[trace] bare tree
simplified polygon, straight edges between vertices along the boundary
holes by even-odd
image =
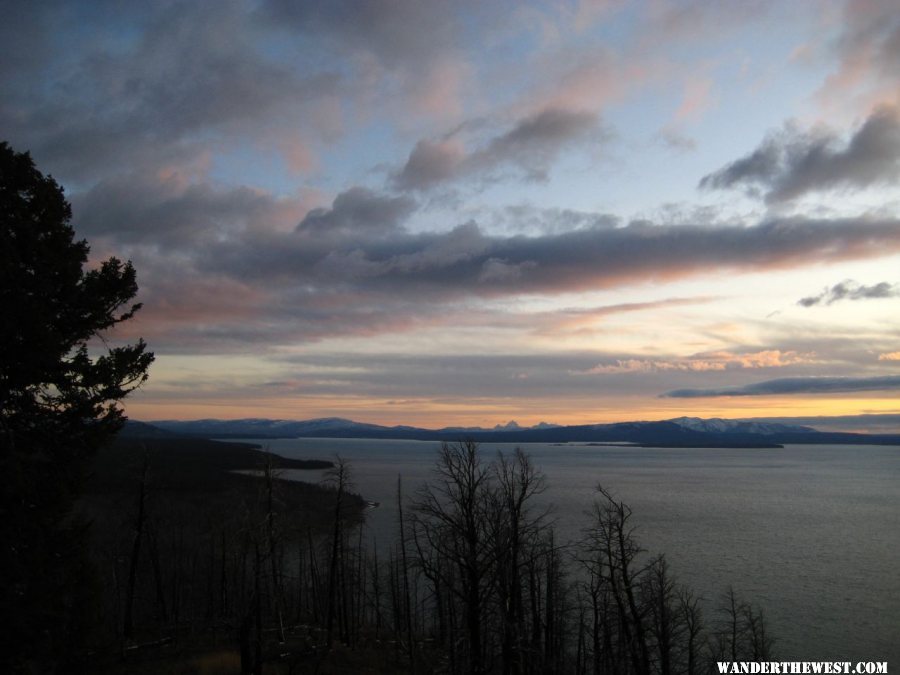
[[[419,563],[427,576],[451,592],[463,606],[466,644],[465,658],[468,672],[474,674],[485,673],[484,630],[485,611],[492,591],[497,551],[491,536],[491,505],[494,501],[491,468],[482,462],[477,445],[473,440],[454,443],[442,443],[432,481],[423,486],[414,503],[413,535],[419,554]],[[436,557],[425,554],[424,547],[435,553]]]
[[[345,496],[351,484],[350,465],[342,458],[336,455],[334,467],[327,472],[326,479],[335,489],[335,502],[327,594],[326,617],[327,645],[330,650],[333,644],[335,614],[338,613],[339,625],[342,640],[347,641],[346,620],[346,613],[343,608],[346,591],[341,589],[338,582],[343,573],[344,549]]]
[[[523,586],[527,550],[538,546],[540,536],[547,528],[545,512],[532,513],[531,501],[545,489],[545,478],[534,466],[530,459],[520,448],[516,448],[510,459],[500,453],[493,465],[497,488],[493,495],[496,500],[494,505],[493,534],[497,563],[496,584],[501,625],[501,656],[504,675],[517,675],[521,673],[526,655],[526,635]]]
[[[627,505],[617,500],[601,485],[597,489],[600,498],[594,503],[591,526],[586,530],[580,560],[591,578],[591,597],[593,602],[602,604],[593,608],[593,613],[605,622],[611,619],[605,599],[611,597],[617,635],[611,643],[617,647],[616,653],[611,660],[617,669],[624,668],[622,649],[624,647],[631,670],[639,675],[644,675],[650,672],[650,655],[645,610],[639,596],[639,580],[644,570],[639,567],[638,557],[642,550],[633,536],[633,528],[630,522],[632,511]],[[595,635],[600,629],[595,626]]]
[[[133,528],[134,534],[130,558],[123,633],[124,640],[128,641],[133,638],[134,630],[134,604],[139,562],[142,542],[144,537],[147,518],[147,506],[148,476],[150,464],[149,452],[145,446],[143,464],[139,486],[136,513]]]
[[[400,556],[399,561],[401,568],[403,603],[403,611],[405,615],[404,626],[406,630],[407,650],[411,670],[415,672],[415,642],[413,634],[413,621],[410,597],[409,568],[407,556],[407,545],[403,507],[402,488],[402,478],[398,474],[397,483],[397,496]]]
[[[679,611],[685,628],[684,639],[684,672],[688,675],[693,675],[698,671],[701,646],[701,637],[703,630],[703,623],[702,614],[698,600],[691,591],[685,588],[681,588],[678,594]]]
[[[714,636],[713,647],[713,656],[716,660],[727,659],[732,661],[747,660],[771,660],[773,656],[774,640],[769,633],[762,610],[739,598],[733,587],[729,587],[723,596],[719,610],[721,618]]]

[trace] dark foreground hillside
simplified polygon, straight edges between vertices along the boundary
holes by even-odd
[[[271,598],[285,593],[297,574],[288,579],[287,560],[298,566],[297,546],[317,550],[333,531],[338,493],[333,485],[319,483],[321,470],[334,467],[331,461],[285,459],[248,444],[158,436],[119,438],[96,455],[77,511],[86,521],[99,598],[90,654],[73,655],[77,670],[102,673],[240,673],[241,647],[255,640],[256,610],[266,603],[266,629],[275,624],[292,625],[296,618],[281,611],[281,621],[268,622]],[[340,520],[357,523],[365,503],[357,496],[344,491],[340,496]],[[309,482],[278,480],[279,470],[310,470]],[[269,635],[259,641],[269,650]],[[265,658],[279,659],[274,651]]]
[[[286,458],[266,452],[264,448],[249,443],[216,441],[171,436],[147,438],[133,437],[117,439],[97,454],[85,490],[87,494],[104,494],[126,490],[128,481],[132,480],[142,472],[145,455],[149,458],[149,470],[155,475],[158,486],[168,491],[217,492],[247,488],[249,484],[245,477],[232,472],[260,470],[270,457],[276,469],[322,470],[334,466],[331,461],[316,459],[299,460]],[[306,487],[298,488],[290,491],[297,494],[308,491]],[[319,474],[312,474],[314,480]]]

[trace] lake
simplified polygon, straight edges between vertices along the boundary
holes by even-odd
[[[894,669],[900,662],[900,448],[881,446],[789,446],[783,449],[674,449],[520,444],[546,476],[547,486],[541,502],[553,505],[559,539],[576,539],[589,520],[583,513],[590,507],[598,482],[633,508],[639,542],[651,553],[665,553],[677,578],[709,601],[708,619],[714,602],[731,583],[742,597],[763,607],[777,641],[777,657],[789,660],[887,660]],[[381,504],[368,512],[368,536],[383,541],[395,538],[397,474],[402,474],[405,494],[411,494],[429,475],[436,458],[437,442],[331,439],[253,440],[284,457],[329,459],[338,453],[350,462],[356,492]],[[486,459],[515,445],[482,444]],[[315,480],[321,472],[287,472],[301,480]]]

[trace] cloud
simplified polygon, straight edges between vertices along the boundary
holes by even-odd
[[[795,365],[815,363],[814,354],[801,354],[791,351],[765,350],[757,352],[745,353],[715,352],[699,355],[684,359],[634,359],[618,360],[614,363],[598,365],[580,374],[584,375],[623,373],[655,373],[667,371],[696,372],[722,371],[740,369],[779,368]]]
[[[687,377],[704,383],[721,376],[721,371],[656,370],[647,377],[636,377],[637,370],[610,371],[599,376],[584,376],[600,360],[605,363],[641,361],[636,355],[573,350],[554,352],[522,352],[511,346],[501,352],[431,353],[405,353],[389,350],[376,353],[356,353],[337,350],[327,353],[309,350],[291,355],[271,353],[268,360],[277,365],[280,379],[304,381],[305,392],[315,395],[332,395],[341,393],[388,398],[426,398],[453,401],[461,397],[476,400],[486,397],[512,397],[516,400],[560,398],[588,401],[603,397],[655,396],[662,388],[675,387]],[[793,378],[802,382],[817,378]],[[852,378],[829,378],[848,380]]]
[[[172,329],[167,345],[175,349],[184,335],[189,349],[202,349],[200,336],[208,333],[211,345],[282,344],[314,341],[329,337],[373,335],[452,323],[488,302],[530,294],[547,295],[639,285],[714,274],[782,268],[847,259],[866,259],[900,252],[900,223],[892,220],[770,221],[755,226],[657,225],[641,222],[617,228],[601,218],[579,230],[547,232],[531,236],[487,234],[473,221],[444,232],[413,232],[408,229],[411,204],[405,199],[353,187],[338,196],[329,208],[312,209],[295,228],[271,227],[251,220],[254,213],[264,220],[270,212],[278,214],[274,200],[247,193],[241,222],[230,228],[208,229],[207,219],[187,198],[171,202],[172,220],[183,224],[168,239],[144,240],[131,231],[108,232],[104,241],[136,241],[130,254],[141,273],[141,288],[152,292],[152,302],[179,303],[178,279],[188,286],[203,278],[231,280],[259,293],[254,322],[224,320],[192,324],[187,318],[179,330]],[[617,311],[636,311],[670,303],[663,301],[547,313],[554,316],[522,317],[490,312],[483,325],[498,324],[516,330],[589,329],[598,318]],[[724,360],[716,355],[697,355],[715,367]],[[203,312],[204,298],[197,294],[198,312]],[[222,193],[223,203],[241,196]],[[729,367],[739,367],[732,354]],[[186,307],[177,316],[190,316]],[[581,369],[596,367],[596,360]]]
[[[895,352],[883,353],[878,356],[878,361],[900,361],[900,350]]]
[[[586,308],[572,308],[540,313],[520,314],[520,318],[527,321],[538,332],[549,334],[558,333],[562,330],[576,330],[589,329],[602,319],[619,314],[640,312],[665,309],[673,307],[685,306],[708,303],[720,299],[714,296],[696,296],[681,298],[670,298],[645,302],[624,303]]]
[[[243,136],[245,140],[272,145],[276,137],[324,136],[333,133],[336,115],[321,116],[319,106],[329,106],[343,90],[338,71],[286,62],[267,49],[245,3],[224,0],[212,11],[198,3],[159,3],[130,9],[113,3],[64,4],[64,25],[49,12],[16,11],[13,27],[21,22],[26,34],[36,36],[40,58],[30,59],[19,75],[0,82],[0,91],[5,105],[0,106],[0,125],[13,145],[29,148],[39,163],[68,183],[89,184],[101,176],[192,161],[227,138]],[[20,77],[42,82],[41,86],[23,86]],[[48,31],[57,31],[56,43],[48,43]]]
[[[549,207],[539,208],[526,203],[493,211],[491,215],[490,228],[492,232],[518,234],[546,235],[588,229],[614,228],[622,225],[622,219],[609,213],[601,213]]]
[[[359,286],[368,293],[405,294],[414,289],[417,296],[432,298],[497,297],[527,293],[546,294],[612,288],[627,284],[657,282],[723,272],[786,268],[804,264],[885,256],[900,250],[900,223],[893,220],[853,219],[820,221],[791,218],[764,222],[757,226],[655,225],[640,221],[620,228],[601,227],[539,236],[489,236],[473,222],[446,232],[412,233],[402,228],[389,229],[370,239],[364,229],[343,232],[325,242],[304,236],[304,224],[299,232],[266,236],[240,236],[215,242],[196,253],[198,264],[242,278],[293,278],[298,285],[325,280]]]
[[[342,393],[389,398],[414,398],[421,397],[444,400],[455,400],[460,396],[477,401],[487,397],[514,397],[518,399],[542,399],[550,396],[591,398],[607,387],[614,387],[622,395],[659,386],[659,381],[643,382],[631,378],[611,376],[599,386],[596,378],[578,377],[572,373],[587,369],[598,357],[597,353],[569,352],[562,353],[535,353],[505,352],[501,354],[456,354],[436,353],[422,354],[380,353],[376,355],[355,353],[304,354],[287,357],[272,354],[271,361],[278,363],[284,379],[303,380],[308,393],[323,395]]]
[[[685,134],[673,126],[666,126],[655,136],[661,143],[671,150],[677,152],[691,152],[697,149],[697,141],[693,138]]]
[[[726,39],[735,29],[744,27],[749,23],[761,21],[779,7],[778,3],[762,2],[757,0],[735,3],[708,3],[701,0],[686,0],[678,3],[650,3],[644,11],[643,21],[647,24],[642,45],[648,46],[658,41],[675,42],[683,42],[693,45],[702,40],[717,39]]]
[[[842,188],[860,189],[882,185],[896,184],[900,179],[900,115],[897,108],[881,108],[873,113],[845,144],[841,144],[836,134],[824,131],[802,132],[790,125],[780,132],[769,135],[758,148],[748,155],[702,178],[699,187],[707,189],[723,189],[743,186],[753,190],[762,189],[766,203],[775,204],[790,201],[811,192]]]
[[[678,108],[675,112],[675,118],[676,122],[695,121],[701,119],[706,112],[713,106],[715,97],[713,93],[714,83],[712,79],[708,77],[695,78],[687,79],[684,85],[684,92],[682,100]]]
[[[364,187],[353,187],[337,195],[330,209],[320,208],[310,211],[297,226],[296,231],[301,234],[313,236],[348,237],[384,234],[397,230],[415,208],[415,203],[407,197],[393,197],[380,195]]]
[[[514,161],[529,169],[530,173],[542,173],[541,167],[554,156],[561,146],[583,136],[595,128],[597,121],[595,113],[557,108],[548,108],[532,116],[522,119],[509,131],[492,139],[486,147],[474,155],[473,160],[476,165],[481,164],[492,166],[505,161]]]
[[[552,190],[546,210],[504,209],[503,200],[531,199],[500,190],[456,209],[411,200],[416,191],[508,179],[542,181],[561,158],[604,137],[603,108],[657,84],[675,94],[684,86],[683,114],[702,111],[715,84],[688,80],[682,64],[664,64],[664,48],[640,44],[643,8],[623,34],[629,45],[597,40],[593,28],[572,32],[566,18],[577,11],[566,5],[536,9],[556,37],[542,36],[507,7],[483,3],[425,3],[408,0],[309,2],[221,0],[214,12],[197,3],[62,3],[23,3],[0,28],[0,125],[18,148],[33,150],[37,163],[69,187],[78,235],[89,237],[95,249],[135,259],[147,319],[167,348],[214,349],[227,345],[292,344],[338,336],[372,335],[437,324],[479,309],[514,330],[592,329],[608,313],[653,308],[669,301],[547,313],[541,318],[491,310],[523,295],[545,296],[636,286],[643,289],[672,280],[883,256],[900,250],[897,221],[784,219],[755,224],[719,222],[693,214],[630,223],[612,215],[561,208],[570,189]],[[682,45],[705,25],[742,25],[724,15],[756,13],[691,3],[689,11],[665,11],[658,21]],[[393,193],[357,183],[377,161],[394,162]],[[608,186],[578,197],[580,207],[604,198]],[[692,142],[670,128],[669,145],[687,149]],[[439,118],[443,107],[466,121]],[[609,10],[619,24],[631,12]],[[648,120],[654,130],[666,120]]]
[[[448,141],[433,142],[426,140],[420,140],[416,144],[403,167],[393,178],[395,186],[402,190],[422,190],[427,189],[437,184],[446,182],[456,178],[466,158],[465,151],[458,142]]]
[[[169,352],[173,345],[179,353],[227,352],[238,334],[247,335],[246,327],[269,321],[268,310],[271,294],[268,290],[251,286],[232,279],[210,275],[204,276],[172,269],[168,277],[156,273],[140,289],[140,299],[144,306],[138,318],[117,328],[114,333],[115,339],[132,340],[141,337],[154,344],[154,349],[161,353]]]
[[[478,149],[467,152],[457,138],[438,141],[420,140],[412,150],[405,164],[393,177],[394,186],[402,190],[425,190],[441,184],[468,177],[489,175],[498,170],[511,167],[529,181],[546,181],[550,165],[564,148],[587,138],[598,129],[598,118],[595,113],[552,107],[518,120],[511,129],[490,138]]]
[[[611,215],[553,209],[511,208],[503,212],[510,234],[487,231],[472,220],[445,231],[424,230],[413,199],[356,186],[339,193],[327,207],[320,206],[322,195],[279,197],[262,190],[197,183],[177,171],[169,174],[134,172],[112,177],[73,197],[77,232],[89,236],[97,254],[129,256],[138,268],[145,319],[141,327],[159,351],[208,352],[312,342],[328,338],[370,336],[445,325],[481,325],[542,334],[594,330],[605,315],[705,300],[690,298],[533,313],[491,311],[489,304],[526,294],[547,295],[608,289],[732,272],[785,268],[831,261],[874,258],[900,251],[900,223],[894,220],[860,219],[831,220],[779,219],[754,225],[681,222],[677,217],[660,224],[639,221],[624,225]],[[231,309],[214,295],[225,288],[236,305]],[[703,356],[711,368],[719,366],[718,359]],[[581,370],[597,366],[596,359]],[[192,310],[202,321],[191,320]]]
[[[305,198],[279,198],[266,191],[242,186],[223,188],[206,183],[194,183],[177,172],[163,176],[150,172],[133,172],[106,178],[85,192],[75,194],[72,199],[75,226],[82,236],[111,238],[121,244],[144,244],[185,251],[207,238],[234,238],[245,232],[256,232],[261,227],[283,230],[294,225],[304,209]]]
[[[313,36],[317,36],[339,42],[342,47],[371,55],[390,67],[414,68],[416,64],[429,63],[453,48],[456,39],[462,29],[462,10],[475,8],[475,3],[424,3],[413,0],[329,0],[297,3],[290,0],[265,0],[261,5],[261,15],[275,26],[286,27]]]
[[[344,69],[352,73],[355,85],[366,90],[373,82],[393,93],[384,103],[397,105],[406,114],[410,109],[438,119],[453,118],[462,110],[470,79],[469,56],[476,50],[484,52],[494,28],[504,24],[508,14],[500,5],[463,1],[450,3],[409,0],[337,0],[302,2],[287,0],[266,0],[261,3],[258,15],[269,29],[314,45],[318,56],[324,53],[343,63]]]
[[[889,391],[900,390],[900,376],[884,376],[882,377],[805,377],[775,379],[738,387],[711,389],[677,389],[660,395],[665,398],[695,398],[808,394],[849,393],[865,391]]]
[[[894,0],[852,0],[844,4],[842,15],[838,19],[841,30],[837,40],[831,43],[837,69],[827,77],[817,94],[816,98],[831,110],[849,107],[858,110],[870,109],[879,105],[900,103],[900,96],[897,89],[897,64],[900,60],[900,20]]]
[[[896,297],[900,297],[900,285],[883,282],[869,286],[862,285],[852,280],[847,280],[825,289],[818,295],[805,297],[799,300],[797,304],[806,307],[810,307],[823,304],[830,305],[836,302],[846,300],[882,299]]]

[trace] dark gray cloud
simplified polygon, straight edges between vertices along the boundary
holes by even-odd
[[[521,120],[509,131],[492,139],[484,149],[474,154],[471,161],[476,165],[495,166],[503,162],[511,161],[520,165],[532,179],[544,179],[546,174],[546,165],[556,154],[563,145],[583,137],[597,127],[598,119],[595,113],[557,108],[550,108]]]
[[[499,170],[513,169],[527,180],[536,181],[546,180],[550,165],[566,146],[587,138],[599,130],[599,120],[595,113],[557,108],[549,108],[520,120],[510,129],[489,139],[476,150],[467,152],[454,137],[438,141],[420,140],[412,150],[405,165],[393,177],[394,185],[403,190],[425,190],[453,180],[476,176],[483,177]]]
[[[464,96],[472,93],[469,78],[472,55],[484,58],[498,47],[495,35],[502,32],[514,8],[505,2],[474,2],[470,0],[451,2],[422,2],[415,0],[317,0],[298,2],[290,0],[263,0],[256,15],[275,35],[310,45],[315,49],[307,58],[318,60],[323,57],[341,62],[341,71],[349,73],[363,106],[373,106],[371,85],[375,84],[385,95],[376,105],[393,107],[399,116],[407,117],[412,109],[446,119],[455,119],[462,109]]]
[[[424,190],[436,185],[450,181],[458,177],[466,158],[464,150],[457,144],[449,142],[434,142],[427,140],[421,140],[416,143],[404,166],[393,178],[394,185],[401,190]]]
[[[337,41],[350,49],[371,54],[392,68],[413,68],[438,57],[441,53],[453,49],[463,27],[461,10],[476,7],[476,3],[436,3],[413,0],[315,0],[300,2],[289,0],[265,0],[261,5],[260,14],[275,26],[288,27],[325,40]]]
[[[900,223],[894,220],[810,220],[795,218],[764,222],[758,226],[657,225],[639,221],[620,228],[599,227],[539,236],[489,236],[473,222],[446,232],[411,233],[401,228],[370,239],[362,229],[321,245],[300,233],[236,238],[217,242],[197,253],[198,264],[242,279],[293,278],[298,284],[319,281],[363,288],[369,293],[405,294],[414,289],[416,294],[432,297],[498,296],[526,293],[552,293],[605,288],[731,271],[776,269],[805,264],[885,256],[900,249]]]
[[[816,221],[789,219],[752,226],[654,225],[643,222],[617,228],[601,218],[579,230],[508,236],[486,234],[474,221],[445,232],[412,233],[402,226],[411,206],[407,200],[352,188],[338,197],[330,209],[313,209],[296,228],[272,229],[250,220],[279,214],[277,201],[264,195],[248,195],[248,206],[228,216],[239,221],[212,231],[200,205],[218,194],[203,193],[164,204],[167,209],[183,208],[169,219],[184,224],[166,239],[144,240],[134,233],[105,230],[107,237],[141,244],[130,251],[141,272],[147,314],[154,314],[153,306],[180,308],[173,314],[178,330],[161,310],[157,319],[166,324],[171,345],[183,338],[191,345],[199,345],[202,335],[216,328],[214,344],[223,345],[231,334],[235,342],[283,344],[341,336],[371,335],[439,325],[470,320],[515,330],[528,330],[528,317],[487,316],[466,309],[465,302],[537,294],[604,289],[722,273],[774,269],[846,259],[864,259],[900,252],[900,222],[860,220]],[[190,304],[195,303],[198,314],[216,302],[206,300],[227,282],[237,286],[231,295],[246,298],[233,317],[226,311],[216,324],[191,321]],[[599,311],[561,312],[557,317],[540,317],[530,328],[568,323],[570,331],[604,314]],[[220,193],[222,211],[236,194]],[[643,304],[614,310],[644,309]]]
[[[9,2],[3,4],[3,20],[0,24],[0,91],[5,99],[13,93],[13,85],[19,86],[46,64],[52,52],[52,44],[56,39],[55,35],[61,26],[66,24],[66,3],[49,0],[41,3]]]
[[[380,195],[366,188],[354,187],[337,195],[330,209],[321,208],[310,211],[297,226],[296,231],[303,234],[336,237],[353,237],[386,233],[397,230],[412,213],[416,204],[407,197],[393,197]]]
[[[330,123],[318,124],[314,106],[337,96],[342,78],[333,71],[309,66],[302,68],[275,58],[258,39],[247,5],[233,0],[216,3],[214,11],[201,3],[151,3],[131,11],[112,3],[66,3],[59,16],[38,9],[16,12],[11,23],[35,38],[36,58],[27,60],[22,73],[10,74],[1,81],[0,126],[13,146],[29,148],[39,163],[70,185],[87,184],[102,175],[189,161],[237,132],[260,140],[276,126],[290,124],[295,134],[312,130],[324,135]],[[23,78],[42,81],[41,86],[24,86]],[[79,42],[75,49],[68,39]]]
[[[786,220],[767,222],[754,227],[726,227],[683,225],[660,226],[637,222],[621,228],[602,227],[540,236],[491,237],[472,224],[447,233],[403,235],[375,247],[355,242],[349,247],[333,249],[335,256],[350,254],[367,264],[366,283],[369,288],[395,291],[414,283],[419,290],[453,294],[500,295],[511,293],[546,293],[614,287],[622,284],[665,280],[726,270],[773,269],[809,262],[878,256],[900,249],[900,230],[896,222]]]
[[[234,237],[243,232],[253,231],[261,224],[271,225],[287,218],[295,206],[288,200],[279,200],[267,193],[245,187],[217,188],[205,183],[186,183],[176,177],[161,179],[157,175],[145,173],[129,173],[105,179],[87,191],[75,194],[72,198],[75,228],[83,236],[112,238],[123,244],[145,244],[188,252],[206,237]]]
[[[79,235],[109,240],[122,245],[145,245],[164,251],[192,257],[209,245],[245,245],[249,249],[281,246],[288,239],[302,244],[317,260],[326,254],[332,244],[380,238],[389,233],[397,234],[416,206],[409,197],[383,195],[361,187],[353,187],[337,195],[330,208],[313,208],[296,224],[303,207],[300,199],[276,197],[270,193],[241,186],[232,188],[216,187],[206,183],[188,183],[178,177],[162,178],[154,174],[132,173],[107,179],[85,192],[72,196],[75,225]]]
[[[846,144],[842,144],[835,134],[823,132],[801,132],[791,127],[771,135],[752,153],[704,177],[700,182],[701,188],[720,189],[742,186],[754,190],[762,190],[767,203],[786,202],[814,191],[842,188],[864,188],[881,185],[896,184],[900,179],[900,116],[896,108],[882,108],[872,114],[850,138]]]
[[[696,398],[810,394],[849,393],[865,391],[889,391],[900,390],[900,376],[884,376],[882,377],[799,377],[774,379],[738,387],[707,389],[676,389],[661,395],[666,398]]]
[[[823,304],[830,305],[838,301],[847,300],[882,299],[886,298],[900,297],[900,285],[883,282],[868,286],[860,284],[852,280],[846,280],[824,290],[818,295],[805,297],[799,300],[798,304],[804,307],[810,307]]]

